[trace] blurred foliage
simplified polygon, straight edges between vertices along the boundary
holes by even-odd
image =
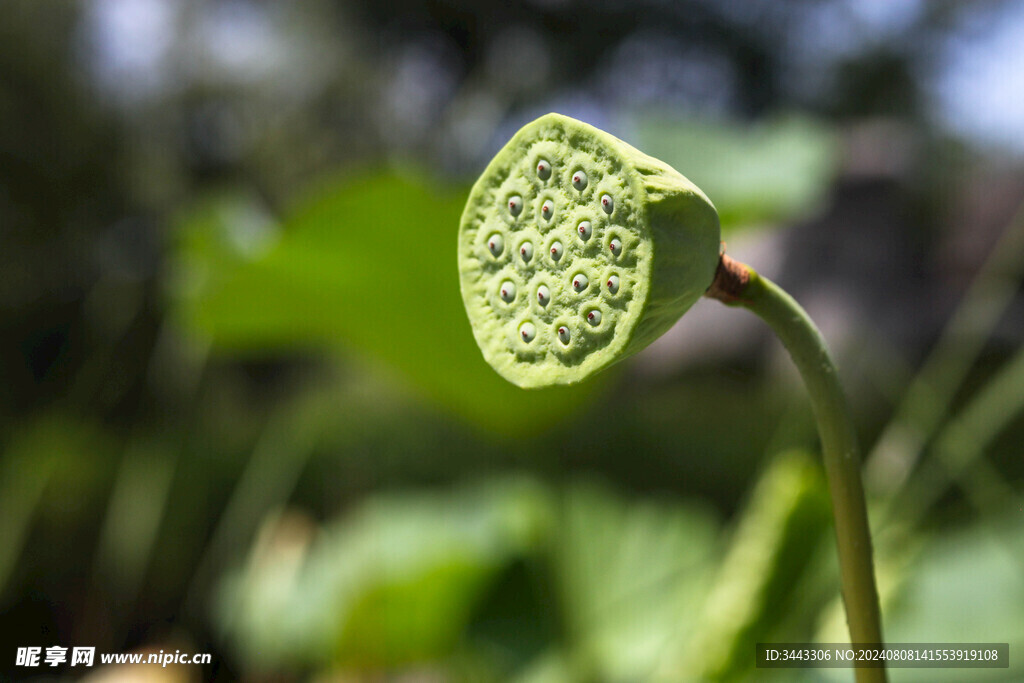
[[[724,235],[727,239],[738,228],[798,220],[822,205],[839,169],[838,140],[834,132],[822,123],[799,116],[767,120],[755,126],[706,121],[679,122],[675,117],[657,117],[646,115],[638,117],[636,146],[680,170],[712,199],[719,213]]]
[[[351,676],[360,671],[422,671],[450,680],[513,680],[518,682],[732,680],[755,679],[750,653],[757,642],[843,641],[846,635],[834,592],[837,578],[832,548],[829,505],[823,473],[810,455],[791,451],[771,460],[731,530],[725,530],[714,514],[691,505],[622,498],[606,486],[581,481],[557,489],[524,479],[498,479],[434,495],[408,494],[379,496],[322,530],[296,511],[269,516],[246,564],[222,582],[218,621],[242,659],[261,670],[328,670]],[[983,535],[962,535],[916,544],[901,568],[883,577],[897,586],[884,593],[890,639],[901,642],[982,641],[1024,644],[1017,611],[1020,603],[1019,557],[1011,558],[1005,545]],[[938,680],[896,671],[901,680]],[[983,680],[1010,680],[999,669]],[[819,618],[830,626],[819,633]]]
[[[113,467],[107,456],[114,444],[112,437],[97,425],[66,414],[55,413],[39,416],[8,435],[0,476],[0,560],[0,588],[4,587],[14,573],[24,576],[31,573],[28,566],[16,564],[26,543],[30,540],[32,530],[41,525],[67,532],[84,531],[84,517],[102,506],[105,484]],[[75,542],[70,537],[64,549],[71,550]],[[52,559],[54,549],[59,553],[60,548],[54,548],[47,554]],[[37,557],[44,565],[47,558]]]
[[[329,666],[350,671],[441,666],[452,674],[462,664],[443,665],[452,658],[477,662],[471,681],[486,667],[492,680],[638,680],[651,674],[669,643],[684,642],[700,624],[680,620],[681,615],[695,615],[718,548],[718,524],[709,512],[676,504],[625,502],[605,487],[581,483],[561,492],[524,480],[498,480],[436,496],[390,496],[371,501],[333,527],[317,532],[307,553],[283,552],[264,536],[242,573],[224,584],[222,622],[241,653],[274,670],[284,665]],[[279,531],[288,526],[271,519],[277,544],[294,545],[296,534]]]
[[[645,680],[653,674],[661,658],[683,643],[688,643],[702,627],[698,619],[699,605],[721,547],[720,524],[715,515],[696,506],[657,500],[623,502],[609,489],[584,483],[566,492],[560,504],[558,521],[551,545],[555,592],[561,599],[565,637],[561,658],[574,674],[565,680]]]
[[[1020,617],[1020,606],[1024,604],[1024,583],[1021,579],[1024,562],[1023,529],[1018,510],[1016,516],[1011,512],[1007,519],[997,519],[984,526],[974,526],[932,538],[916,555],[903,572],[901,589],[890,602],[887,623],[887,637],[896,642],[1009,642],[1011,653],[1024,646],[1024,622]],[[962,681],[962,671],[931,672],[913,671],[903,675],[907,681]],[[1015,664],[1013,669],[972,674],[972,680],[1015,680],[1020,677]]]
[[[735,680],[754,676],[749,655],[758,642],[786,642],[784,634],[800,629],[806,633],[813,624],[799,621],[808,617],[807,611],[789,618],[780,618],[787,606],[796,603],[804,573],[820,568],[813,566],[814,552],[823,542],[831,517],[826,481],[822,473],[806,453],[793,452],[779,456],[760,478],[737,529],[732,546],[716,572],[715,583],[708,595],[699,619],[700,626],[689,654],[674,670],[676,679],[686,676],[687,672],[699,672],[699,677],[711,680]]]
[[[365,502],[342,523],[317,533],[308,551],[294,521],[270,520],[245,572],[226,584],[222,624],[255,669],[300,665],[305,667],[386,668],[426,662],[449,656],[459,642],[484,591],[492,586],[501,570],[536,547],[541,530],[549,524],[543,492],[523,483],[508,482],[442,495],[392,495]]]
[[[8,0],[0,5],[0,614],[5,653],[25,644],[94,645],[105,652],[187,649],[214,653],[214,668],[137,672],[170,680],[423,680],[520,681],[760,680],[749,655],[756,639],[843,641],[833,544],[807,404],[760,330],[695,306],[690,325],[596,383],[559,391],[525,393],[501,381],[476,350],[458,292],[454,238],[468,183],[519,124],[551,109],[582,118],[675,165],[712,197],[735,255],[766,262],[812,311],[838,352],[872,473],[872,508],[887,634],[899,640],[999,640],[1024,648],[1022,576],[1021,221],[1011,222],[1024,175],[1019,159],[947,137],[935,102],[945,68],[965,54],[971,67],[984,65],[986,35],[1014,22],[1014,2],[857,3],[850,0],[607,2],[589,5],[521,0],[499,4],[345,1]],[[0,662],[2,680],[51,678],[7,659]],[[976,680],[1022,680],[1019,656],[1009,669],[971,676]],[[125,680],[126,670],[97,668],[93,680]],[[824,671],[807,679],[849,680],[849,671]],[[892,680],[944,680],[903,669]]]

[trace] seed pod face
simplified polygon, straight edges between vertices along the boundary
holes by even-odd
[[[524,126],[491,162],[472,189],[460,224],[458,253],[462,296],[478,343],[487,361],[507,380],[525,388],[574,383],[638,351],[660,336],[698,299],[712,282],[719,255],[719,223],[714,207],[703,193],[674,169],[602,131],[565,116],[550,113]],[[557,245],[557,258],[523,258],[521,250],[505,248],[495,255],[495,235],[506,245]],[[499,294],[505,282],[517,282],[528,291],[544,293],[542,305],[535,305],[528,295],[507,303]],[[614,288],[606,284],[614,270]],[[578,230],[586,222],[585,240]]]

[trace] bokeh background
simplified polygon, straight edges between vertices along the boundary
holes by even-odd
[[[1006,0],[595,0],[432,1],[381,0],[3,0],[0,10],[0,679],[77,680],[82,669],[15,667],[17,646],[95,646],[98,652],[209,651],[213,666],[86,670],[93,680],[517,681],[852,680],[848,671],[754,671],[753,644],[759,641],[845,641],[830,517],[808,403],[783,350],[754,316],[703,300],[654,346],[591,383],[560,391],[524,392],[504,383],[481,360],[462,310],[455,263],[457,221],[471,181],[517,127],[550,110],[588,121],[669,162],[703,188],[719,208],[729,252],[785,285],[809,310],[834,346],[862,440],[887,638],[893,641],[1010,642],[1012,668],[985,672],[894,670],[893,681],[1024,679],[1024,295],[1024,5]]]

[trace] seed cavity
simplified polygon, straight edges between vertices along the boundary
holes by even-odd
[[[556,262],[560,260],[564,252],[564,247],[560,241],[556,241],[551,244],[550,251],[551,256],[552,260]]]
[[[522,211],[523,206],[523,202],[522,197],[515,195],[510,198],[508,202],[509,213],[510,212],[512,216],[518,216]]]
[[[540,285],[537,290],[537,298],[539,303],[542,307],[546,307],[550,301],[551,297],[550,291],[548,287],[544,285]]]
[[[582,221],[578,226],[577,231],[579,235],[581,240],[588,241],[592,235],[592,226],[591,222],[587,221]]]
[[[614,207],[614,203],[612,197],[607,193],[602,195],[601,200],[601,204],[603,209],[607,214],[611,214]]]
[[[501,285],[499,292],[501,299],[507,303],[511,303],[515,299],[516,293],[516,284],[509,280],[505,280]]]
[[[602,319],[601,311],[597,309],[593,309],[587,313],[586,317],[587,321],[590,325],[595,327],[599,325]]]
[[[536,336],[536,329],[533,323],[525,322],[520,326],[519,331],[520,335],[524,342],[529,343],[533,341]]]
[[[537,169],[537,176],[542,180],[546,180],[550,178],[551,174],[551,167],[550,163],[546,160],[538,160]]]
[[[551,200],[547,200],[542,204],[541,211],[542,217],[546,219],[546,220],[550,220],[552,217],[554,209],[554,204]]]
[[[571,338],[570,332],[568,328],[564,326],[560,326],[557,330],[557,335],[559,340],[563,345],[567,345]]]
[[[503,237],[499,233],[494,233],[488,238],[487,245],[489,251],[494,257],[498,257],[502,254],[504,247]]]
[[[528,263],[533,257],[534,251],[532,243],[528,242],[524,242],[520,247],[519,252],[523,261]]]
[[[622,246],[621,241],[617,238],[615,238],[610,241],[609,246],[611,253],[615,256],[619,256],[622,250]]]
[[[572,287],[577,293],[582,292],[588,288],[589,281],[586,275],[582,273],[577,273],[572,280]]]
[[[581,170],[575,172],[572,177],[572,186],[578,191],[582,192],[587,187],[588,181],[587,174]]]
[[[620,281],[619,276],[615,275],[610,275],[606,283],[607,288],[610,293],[614,295],[619,291]]]

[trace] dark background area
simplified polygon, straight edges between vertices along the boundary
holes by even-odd
[[[747,313],[703,300],[650,349],[590,383],[562,391],[523,392],[503,383],[480,358],[460,305],[454,237],[469,185],[503,143],[528,120],[554,110],[597,125],[677,167],[717,204],[729,253],[778,281],[806,306],[835,350],[861,436],[887,637],[904,642],[1007,642],[1024,646],[1023,421],[1024,254],[1024,14],[1019,3],[870,0],[415,2],[204,0],[4,0],[0,16],[0,679],[517,681],[756,680],[751,645],[764,640],[841,642],[844,636],[828,510],[809,405],[780,345]],[[94,646],[98,652],[210,651],[214,665],[130,669],[15,666],[17,647]],[[941,680],[934,671],[902,670],[892,680]],[[970,679],[1018,680],[1019,665]],[[810,680],[783,670],[773,680]]]

